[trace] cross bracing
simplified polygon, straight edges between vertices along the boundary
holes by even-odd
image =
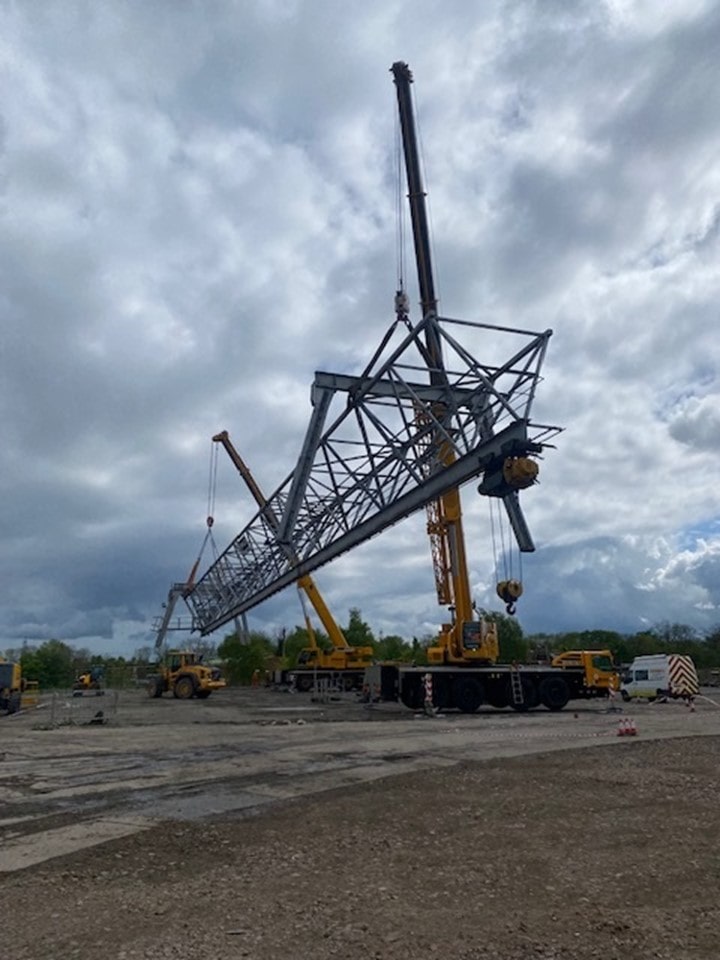
[[[405,333],[395,347],[390,346],[400,326],[382,343],[370,367],[360,376],[319,372],[314,376],[310,422],[296,467],[186,596],[201,633],[208,634],[308,573],[427,505],[448,490],[482,477],[488,492],[503,498],[517,535],[523,524],[515,493],[494,484],[504,458],[538,451],[558,432],[558,428],[531,423],[530,412],[551,330],[539,333],[435,316],[431,313]],[[442,357],[433,365],[426,345],[438,338],[442,348]],[[491,363],[478,360],[479,355],[501,358]]]

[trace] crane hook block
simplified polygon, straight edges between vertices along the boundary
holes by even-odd
[[[212,528],[213,524],[214,524],[214,520],[213,516],[208,516],[206,522],[208,529]]]
[[[506,580],[498,582],[496,589],[498,596],[506,603],[506,612],[510,615],[514,615],[516,610],[516,602],[523,593],[523,587],[521,582],[517,580]]]
[[[538,464],[529,457],[507,457],[503,464],[503,477],[508,486],[516,490],[520,489],[524,489],[536,482],[539,470]]]

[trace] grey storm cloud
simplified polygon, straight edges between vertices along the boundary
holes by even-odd
[[[92,649],[130,654],[147,641],[170,584],[188,574],[214,512],[216,543],[222,549],[252,516],[254,506],[230,463],[219,462],[214,496],[210,484],[210,437],[226,428],[269,493],[294,469],[310,413],[310,386],[315,369],[360,373],[393,319],[393,297],[401,267],[417,317],[412,250],[397,263],[398,196],[394,90],[388,68],[402,58],[413,68],[441,307],[447,315],[536,330],[554,329],[534,415],[566,429],[541,463],[541,481],[523,500],[539,550],[525,561],[521,622],[528,632],[592,627],[631,630],[665,619],[706,629],[717,623],[720,498],[715,484],[720,398],[716,305],[720,299],[718,221],[720,122],[713,107],[720,14],[715,3],[686,0],[661,5],[582,2],[468,4],[465,0],[371,0],[353,9],[325,0],[198,5],[129,2],[119,6],[62,0],[40,4],[0,4],[0,270],[3,541],[0,545],[6,600],[0,618],[0,648],[53,635]],[[423,637],[448,615],[437,607],[423,516],[415,516],[319,571],[318,581],[340,620],[355,606],[377,632]],[[472,582],[478,605],[501,610],[493,589],[498,570],[484,503],[471,487],[463,495]],[[272,632],[302,619],[294,589],[250,611],[250,621]]]

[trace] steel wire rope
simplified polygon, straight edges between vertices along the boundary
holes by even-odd
[[[186,587],[189,591],[194,588],[196,575],[208,542],[210,543],[214,562],[219,558],[219,552],[212,531],[216,498],[218,461],[218,445],[211,441],[210,462],[207,496],[206,525],[206,531],[199,551],[186,582]]]
[[[207,520],[210,521],[214,519],[214,512],[216,500],[217,484],[218,460],[219,448],[217,443],[211,440],[207,503]],[[212,526],[212,522],[208,522],[208,527]]]
[[[514,536],[511,523],[509,517],[504,513],[501,501],[493,497],[489,497],[489,508],[495,577],[498,584],[504,581],[516,580],[522,584],[523,571],[522,566],[522,552],[519,548],[515,549]],[[501,552],[498,554],[497,544],[496,523],[499,530],[500,548]],[[505,531],[507,527],[507,548],[505,540]],[[517,563],[517,576],[515,572],[515,563]],[[500,568],[501,562],[502,557],[502,575]],[[497,512],[497,520],[493,512]]]

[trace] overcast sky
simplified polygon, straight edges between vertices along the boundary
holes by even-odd
[[[558,0],[476,3],[471,0],[368,0],[351,6],[331,0],[0,0],[0,311],[2,505],[0,649],[54,637],[98,652],[128,655],[151,640],[150,628],[171,583],[185,578],[205,536],[211,436],[225,427],[268,494],[294,469],[310,413],[310,385],[316,369],[360,374],[391,322],[396,276],[395,92],[389,66],[403,59],[413,68],[442,313],[531,329],[554,329],[533,417],[566,428],[541,464],[541,484],[522,495],[538,552],[524,560],[519,619],[525,632],[602,628],[632,633],[667,619],[705,630],[720,624],[719,359],[720,112],[717,107],[720,4],[703,0]],[[425,636],[441,623],[423,517],[419,514],[317,572],[315,579],[340,622],[357,606],[376,633]],[[500,610],[487,504],[472,485],[463,494],[472,582],[477,604]],[[216,543],[224,549],[255,511],[231,463],[220,460],[214,510]],[[291,588],[248,613],[250,627],[274,632],[302,621],[296,592]],[[416,320],[418,292],[413,275],[408,286]]]

